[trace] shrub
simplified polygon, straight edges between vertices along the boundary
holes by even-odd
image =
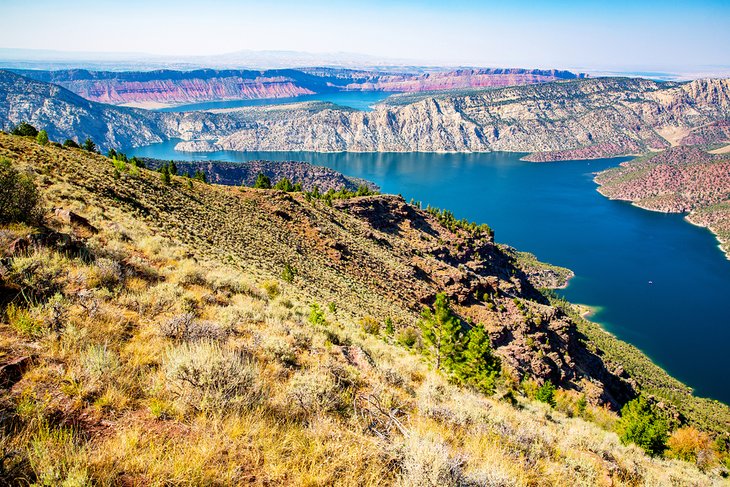
[[[552,407],[555,407],[556,403],[555,398],[555,387],[550,380],[546,380],[542,386],[538,388],[535,395],[535,399],[541,402],[548,404]]]
[[[227,330],[216,323],[203,320],[197,320],[193,312],[187,312],[174,317],[161,324],[160,329],[160,333],[164,336],[171,339],[183,341],[200,340],[215,340],[223,338],[227,335]]]
[[[347,406],[347,402],[338,389],[333,377],[329,374],[321,373],[317,371],[309,370],[295,373],[289,382],[286,393],[287,402],[296,406],[300,413],[311,416],[322,412],[343,411]]]
[[[35,223],[39,222],[42,217],[41,196],[31,176],[26,174],[22,174],[15,168],[10,161],[4,158],[0,158],[0,222],[5,224],[14,222]]]
[[[291,266],[291,265],[287,263],[282,271],[282,272],[281,276],[284,281],[288,283],[292,283],[297,273],[296,269]]]
[[[419,337],[417,332],[415,328],[411,327],[406,327],[400,331],[397,335],[396,339],[398,343],[409,348],[413,347],[417,342]]]
[[[324,312],[319,305],[315,302],[310,305],[309,323],[315,326],[324,326],[326,323]]]
[[[71,148],[81,148],[79,144],[75,141],[71,139],[66,139],[63,144],[64,147]]]
[[[380,331],[380,323],[371,316],[366,316],[361,319],[360,324],[362,330],[366,333],[374,335],[379,335]]]
[[[40,249],[29,255],[16,257],[12,261],[6,280],[13,283],[20,288],[23,296],[30,301],[44,301],[59,291],[65,281],[64,277],[69,271],[68,259],[57,253],[46,249]]]
[[[38,134],[38,130],[33,126],[28,123],[23,121],[18,124],[12,129],[11,134],[14,135],[19,136],[36,137]]]
[[[691,426],[686,427],[680,428],[673,432],[667,441],[667,445],[669,448],[669,456],[686,461],[696,462],[703,452],[708,452],[712,454],[712,448],[713,444],[709,435]]]
[[[183,344],[168,351],[166,355],[164,368],[168,388],[175,398],[189,408],[200,411],[207,411],[219,413],[238,410],[249,407],[258,401],[260,393],[257,381],[258,374],[256,366],[243,351],[225,348],[213,342],[203,341]]]
[[[650,455],[655,456],[660,454],[664,451],[668,428],[666,422],[660,418],[654,408],[642,395],[625,405],[621,410],[621,418],[618,424],[618,431],[620,439],[624,444],[635,443]]]
[[[450,456],[446,444],[415,435],[412,435],[406,439],[402,449],[402,455],[401,464],[403,485],[416,487],[427,486],[431,487],[468,485],[464,476],[463,467],[465,462],[462,458]]]
[[[108,349],[106,345],[91,345],[80,355],[80,362],[84,376],[91,387],[98,389],[104,384],[108,383],[120,367],[120,362],[117,354],[113,351]]]
[[[43,334],[44,330],[42,322],[33,317],[29,310],[11,303],[7,306],[6,311],[7,320],[11,327],[15,329],[19,333],[30,338],[34,338]]]
[[[276,281],[271,280],[265,281],[260,285],[268,295],[269,299],[273,299],[277,297],[280,293],[279,285]]]
[[[37,134],[36,139],[37,143],[43,146],[47,145],[49,142],[48,134],[45,130],[42,130]]]

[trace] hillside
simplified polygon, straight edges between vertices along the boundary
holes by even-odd
[[[595,181],[600,185],[599,192],[609,198],[629,201],[642,208],[655,211],[674,213],[687,213],[686,219],[694,224],[704,226],[716,234],[721,243],[721,247],[730,259],[730,157],[720,154],[714,155],[697,148],[678,147],[623,163],[619,166],[600,173],[596,176]]]
[[[199,171],[205,174],[207,182],[230,186],[237,186],[242,184],[246,186],[253,186],[259,173],[264,174],[273,181],[278,181],[284,178],[301,183],[304,190],[311,191],[316,187],[322,191],[345,189],[355,191],[363,185],[376,192],[380,188],[372,182],[348,176],[326,167],[299,161],[272,161],[258,160],[241,162],[209,161],[174,161],[179,174],[194,174]],[[142,158],[143,163],[146,167],[157,170],[170,161],[147,158]]]
[[[411,92],[460,88],[495,87],[546,82],[561,79],[575,79],[576,75],[567,71],[511,69],[466,69],[450,71],[395,73],[329,68],[312,68],[303,70],[285,69],[257,71],[251,70],[217,70],[207,69],[188,71],[163,70],[139,72],[114,72],[78,70],[39,71],[35,70],[15,70],[20,74],[40,81],[57,84],[89,100],[104,103],[146,106],[153,104],[167,105],[217,100],[250,99],[291,97],[308,94],[355,90]]]
[[[569,304],[550,299],[536,289],[530,276],[569,275],[568,271],[541,266],[534,258],[496,245],[490,230],[453,219],[450,213],[417,208],[390,194],[324,201],[309,194],[208,185],[176,176],[166,185],[158,173],[130,167],[119,172],[109,159],[80,150],[41,146],[31,140],[0,134],[0,155],[35,176],[49,210],[42,225],[10,224],[1,228],[0,294],[5,312],[0,330],[0,377],[3,386],[1,423],[2,481],[25,479],[47,484],[160,484],[523,485],[710,485],[722,483],[722,453],[703,448],[693,463],[645,455],[638,447],[621,445],[615,433],[616,409],[640,393],[653,398],[674,427],[685,421],[722,438],[730,432],[730,412],[726,406],[697,398],[633,348],[579,318]],[[461,327],[485,330],[501,366],[491,396],[489,384],[460,383],[447,367],[440,372],[417,325],[423,305],[432,306],[444,292]],[[550,406],[538,401],[548,382],[559,386]]]

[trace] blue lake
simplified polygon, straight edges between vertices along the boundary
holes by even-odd
[[[342,106],[364,111],[370,111],[373,105],[394,94],[390,92],[374,91],[361,92],[357,91],[338,92],[306,95],[295,97],[240,100],[215,101],[181,105],[159,109],[158,111],[167,112],[201,111],[206,110],[236,108],[253,106],[276,105],[309,101],[319,101],[330,102]]]
[[[697,394],[730,403],[729,376],[730,315],[727,308],[730,291],[730,265],[710,231],[689,224],[679,215],[669,215],[642,210],[624,202],[610,201],[599,194],[592,179],[594,172],[616,165],[627,158],[541,164],[520,162],[520,154],[506,153],[467,154],[379,153],[219,152],[198,154],[174,152],[174,141],[126,151],[131,155],[169,159],[202,159],[236,161],[259,159],[308,161],[375,182],[387,193],[398,193],[433,206],[451,209],[457,217],[490,224],[496,233],[496,240],[536,254],[541,260],[573,269],[576,276],[562,293],[571,301],[596,307],[599,311],[590,318],[618,337],[637,346],[672,375],[694,388]]]

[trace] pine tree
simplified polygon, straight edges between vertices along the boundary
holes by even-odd
[[[656,412],[652,406],[642,395],[625,405],[621,410],[621,419],[618,425],[619,437],[623,444],[634,443],[651,455],[659,455],[664,451],[668,433],[668,425]]]
[[[481,392],[489,394],[493,393],[497,376],[498,376],[500,368],[500,364],[499,360],[493,353],[488,335],[481,324],[476,324],[469,331],[467,335],[467,344],[459,362],[455,375],[457,380],[478,390]]]
[[[178,170],[176,165],[174,161],[172,159],[169,164],[169,170],[170,174],[174,176],[178,175]]]
[[[262,173],[258,173],[253,187],[259,189],[271,189],[271,182],[269,177]]]
[[[419,324],[421,328],[423,338],[426,344],[430,348],[429,353],[434,356],[436,369],[440,370],[442,366],[448,370],[454,370],[461,359],[461,355],[465,342],[465,337],[459,319],[452,313],[447,296],[443,292],[436,295],[433,312],[426,307],[422,313],[422,318]]]
[[[83,145],[83,149],[84,149],[89,152],[96,152],[97,148],[96,144],[94,143],[90,137],[87,137]]]
[[[274,187],[275,189],[284,191],[286,192],[290,192],[294,190],[294,187],[289,179],[285,177],[284,177],[278,181]]]

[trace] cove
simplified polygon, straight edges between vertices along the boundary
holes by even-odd
[[[508,153],[453,154],[413,153],[354,153],[242,152],[184,153],[174,151],[175,140],[125,151],[129,155],[170,159],[243,161],[258,159],[307,161],[375,182],[387,193],[400,193],[406,198],[453,211],[456,217],[489,224],[495,231],[497,241],[535,254],[541,260],[572,269],[577,275],[561,293],[570,301],[595,307],[598,311],[591,318],[620,339],[635,345],[673,376],[695,389],[696,395],[714,398],[730,404],[728,345],[730,341],[730,316],[727,310],[727,300],[730,295],[730,265],[710,231],[688,224],[681,215],[650,212],[623,202],[608,200],[596,191],[592,173],[614,166],[628,158],[622,158],[542,164],[519,161],[522,154]]]

